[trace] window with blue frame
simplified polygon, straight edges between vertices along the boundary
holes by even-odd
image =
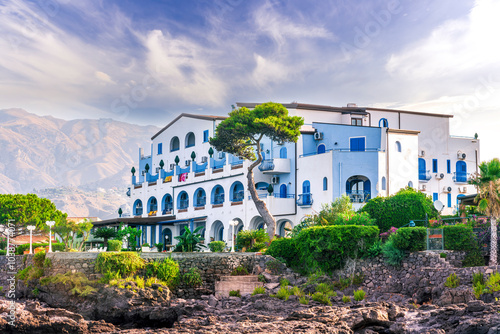
[[[287,151],[286,147],[282,147],[280,150],[280,158],[282,159],[286,159],[287,157]]]
[[[427,180],[426,162],[423,158],[419,158],[418,161],[419,179],[420,180]]]
[[[438,171],[438,161],[437,159],[433,159],[432,163],[433,173],[437,173]]]
[[[156,243],[156,226],[151,226],[150,243],[150,247],[154,247],[154,246]]]
[[[451,207],[451,193],[448,193],[447,196],[447,206],[450,207]]]
[[[158,143],[158,147],[157,152],[158,155],[162,154],[162,143]]]
[[[359,137],[357,138],[350,138],[350,151],[365,151],[365,137]]]
[[[322,154],[326,152],[326,148],[325,144],[320,144],[317,149],[317,154]]]
[[[451,160],[447,160],[447,173],[450,174],[451,172]]]
[[[209,140],[209,130],[204,130],[203,135],[203,142],[208,142]]]
[[[323,180],[323,191],[326,191],[328,188],[328,184],[327,177],[324,177]]]
[[[457,161],[456,166],[456,182],[467,182],[467,167],[466,162],[462,161]]]
[[[433,193],[433,200],[434,202],[438,200],[438,193]]]

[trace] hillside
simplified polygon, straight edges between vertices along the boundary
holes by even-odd
[[[130,178],[130,169],[133,164],[137,164],[138,148],[148,145],[151,137],[159,128],[152,126],[142,126],[106,119],[94,120],[84,119],[68,121],[47,116],[43,117],[32,114],[20,109],[0,110],[0,193],[25,193],[32,192],[55,201],[58,208],[72,216],[97,216],[103,219],[115,216],[119,205],[128,204],[125,194]]]

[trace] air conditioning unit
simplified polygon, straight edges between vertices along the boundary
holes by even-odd
[[[452,191],[452,187],[450,186],[446,187],[446,185],[443,189],[443,192],[448,193],[450,193]]]
[[[201,163],[206,163],[208,161],[208,157],[206,156],[202,156],[201,159]]]
[[[314,135],[314,140],[322,140],[323,138],[323,133],[321,132],[315,132]]]
[[[419,190],[421,191],[425,191],[426,189],[426,185],[421,185]]]
[[[156,169],[156,174],[158,174],[161,168],[160,167],[156,167],[155,171]]]
[[[467,191],[467,187],[465,186],[463,187],[459,187],[458,189],[460,193],[466,193]]]
[[[445,173],[439,173],[435,175],[436,179],[443,179],[445,175],[443,174]]]
[[[223,159],[224,157],[224,152],[218,152],[217,156],[219,160],[220,159]]]
[[[144,169],[141,174],[142,174],[143,177],[146,173],[146,171]]]
[[[191,160],[185,160],[185,166],[189,166],[191,162]]]
[[[424,157],[425,155],[425,151],[424,150],[420,150],[419,153],[419,157]]]
[[[174,169],[176,165],[177,164],[173,163],[171,164],[170,165],[170,170],[174,170]]]
[[[466,158],[466,154],[461,151],[458,151],[457,154],[457,159],[462,160],[464,160]]]
[[[272,176],[271,183],[274,184],[279,184],[280,182],[280,178],[276,176],[274,176],[273,178]]]

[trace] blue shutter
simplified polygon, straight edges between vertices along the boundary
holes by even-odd
[[[437,159],[433,159],[433,173],[437,173],[438,171],[438,163]]]
[[[286,198],[287,196],[287,186],[284,184],[283,183],[280,187],[280,198]]]
[[[449,160],[447,160],[447,173],[450,174],[451,172],[451,161]]]
[[[280,158],[282,159],[286,159],[287,157],[287,149],[284,147],[283,146],[280,150]]]
[[[322,144],[318,146],[317,152],[318,154],[322,154],[325,153],[326,149],[325,150],[325,146],[326,145]]]
[[[438,200],[438,193],[433,193],[433,200],[434,202]]]
[[[158,149],[157,152],[158,150],[157,154],[162,154],[162,143],[158,143]]]
[[[351,185],[349,181],[346,181],[346,193],[349,194],[351,193]]]
[[[451,194],[449,193],[448,192],[447,197],[448,207],[451,207]]]
[[[361,138],[350,138],[350,147],[351,151],[365,151],[365,138],[363,137]]]
[[[365,199],[370,199],[371,191],[371,184],[370,180],[366,180],[363,185],[364,191]]]
[[[209,134],[209,130],[204,130],[203,135],[203,142],[208,142]]]

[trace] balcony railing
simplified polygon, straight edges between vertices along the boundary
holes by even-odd
[[[218,169],[223,168],[226,163],[226,158],[225,158],[221,160],[217,160],[213,159],[212,162],[212,166],[210,166],[214,169]]]
[[[197,207],[201,207],[206,205],[206,197],[196,197],[195,200],[194,206]]]
[[[206,162],[202,164],[193,164],[193,169],[195,173],[200,173],[205,171],[207,167],[208,163]]]
[[[426,170],[428,171],[419,171],[419,181],[423,181],[426,182],[430,180],[431,179],[430,170]]]
[[[173,206],[170,202],[170,204],[166,206],[166,207],[162,212],[163,215],[168,214],[166,213],[172,212],[173,208]]]
[[[238,202],[243,201],[244,197],[244,191],[238,191],[233,194],[232,202]]]
[[[300,194],[298,195],[297,204],[299,206],[311,206],[313,202],[312,195],[311,193],[303,193],[305,194]]]
[[[187,209],[189,205],[189,200],[185,199],[187,200],[180,200],[179,203],[179,209],[184,210],[182,209]]]
[[[143,209],[141,208],[136,208],[135,211],[135,216],[141,216],[143,213]]]
[[[223,204],[224,200],[224,194],[219,194],[221,195],[215,195],[214,199],[212,204],[215,205]]]
[[[361,190],[353,190],[349,192],[347,192],[347,194],[353,203],[364,203],[368,201],[371,197],[371,196],[370,192]]]
[[[452,178],[455,183],[468,183],[470,177],[470,173],[462,172],[455,172]]]

